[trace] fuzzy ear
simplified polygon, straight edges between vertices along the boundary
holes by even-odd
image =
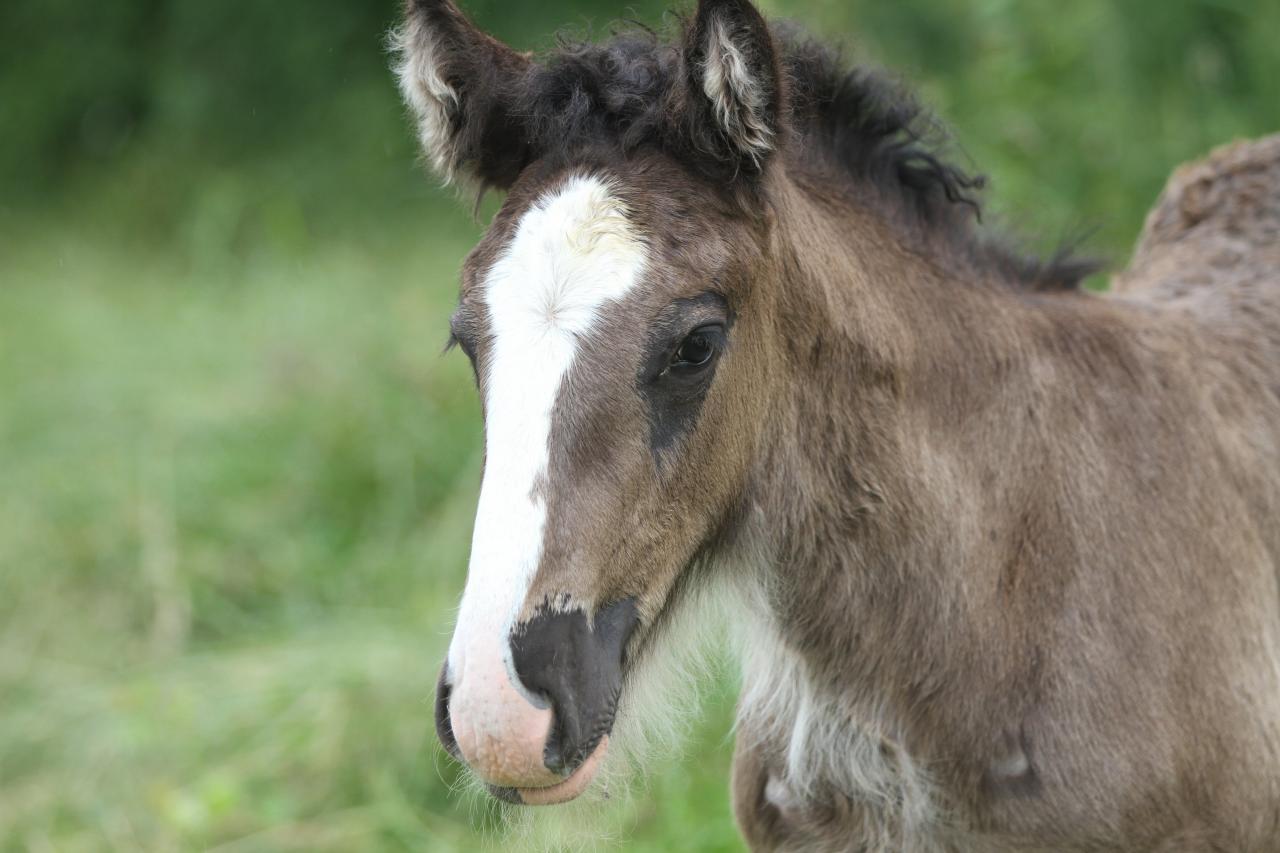
[[[719,154],[738,161],[740,165],[758,171],[778,145],[781,115],[781,80],[777,51],[767,23],[749,0],[700,0],[685,50],[687,74],[695,121],[710,125],[712,133],[699,134],[702,147],[711,146]]]
[[[460,174],[483,185],[507,189],[529,159],[528,135],[510,104],[533,62],[475,27],[450,0],[406,0],[405,23],[392,34],[392,47],[398,58],[395,68],[403,95],[417,121],[421,145],[435,170],[449,183]]]

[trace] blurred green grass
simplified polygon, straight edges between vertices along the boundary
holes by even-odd
[[[460,262],[481,229],[418,169],[380,47],[395,6],[315,2],[304,19],[296,5],[147,0],[85,6],[65,0],[13,0],[0,12],[0,498],[0,850],[456,850],[523,845],[497,835],[492,810],[451,792],[459,777],[431,733],[430,696],[464,574],[480,461],[480,415],[463,358],[440,356]],[[1102,3],[773,0],[766,8],[795,17],[913,78],[957,130],[959,143],[995,180],[995,212],[1047,240],[1096,222],[1094,246],[1120,262],[1170,168],[1229,138],[1280,129],[1280,62],[1268,35],[1280,31],[1280,6],[1236,1]],[[739,849],[726,801],[732,678],[713,682],[686,756],[662,761],[642,792],[600,823],[635,850]],[[543,46],[562,23],[603,28],[623,7],[589,0],[521,6],[478,0],[463,5],[519,47]],[[644,1],[634,15],[655,24],[665,3]]]

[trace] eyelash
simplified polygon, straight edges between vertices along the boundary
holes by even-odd
[[[449,334],[445,349],[446,353],[455,348],[461,349],[468,357],[474,360],[472,347],[468,346],[468,337],[467,332],[468,324],[463,315],[461,308],[449,318],[448,328]]]

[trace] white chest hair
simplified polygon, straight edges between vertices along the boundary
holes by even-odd
[[[743,689],[739,707],[738,736],[771,757],[770,775],[764,794],[785,819],[794,815],[799,824],[810,812],[848,811],[866,836],[859,840],[866,849],[940,850],[945,824],[937,795],[924,768],[915,763],[896,738],[898,727],[886,708],[817,689],[806,661],[785,642],[759,591],[744,586],[742,608],[735,644],[742,669]]]

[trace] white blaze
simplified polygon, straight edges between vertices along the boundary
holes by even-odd
[[[483,282],[483,297],[490,315],[491,351],[486,378],[486,465],[474,530],[468,577],[448,658],[453,684],[464,682],[468,666],[476,671],[477,681],[491,681],[496,654],[501,654],[511,676],[507,639],[540,562],[546,514],[543,496],[535,493],[535,482],[547,471],[552,413],[561,384],[571,367],[579,341],[589,333],[602,306],[621,299],[639,284],[646,257],[645,245],[631,227],[625,207],[611,194],[609,184],[595,177],[575,177],[545,197],[523,215],[513,239]]]

